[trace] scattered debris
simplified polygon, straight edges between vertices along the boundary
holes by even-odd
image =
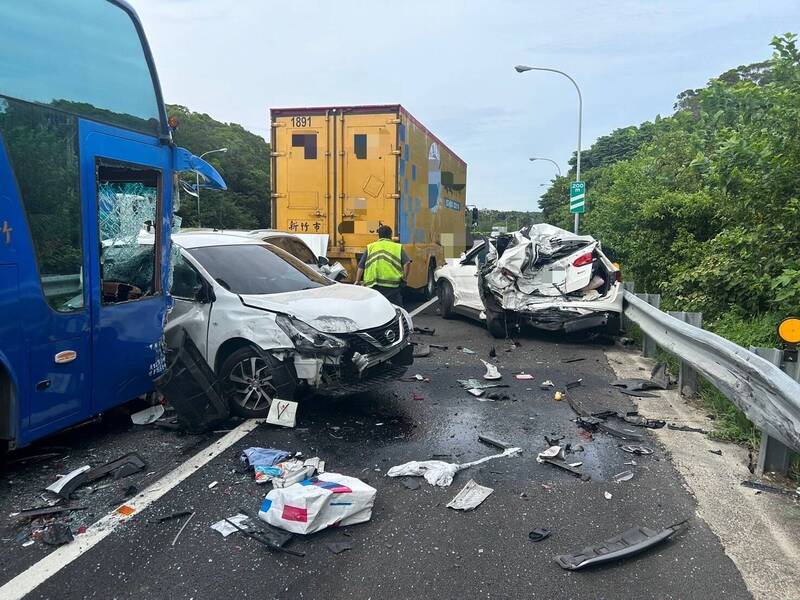
[[[116,512],[122,515],[127,517],[133,515],[136,511],[136,509],[129,505],[123,504],[116,509]]]
[[[435,335],[435,328],[431,328],[418,326],[414,326],[414,333],[421,335],[431,336]]]
[[[131,452],[115,460],[98,467],[91,469],[88,473],[84,483],[91,483],[109,474],[112,474],[114,481],[139,472],[148,465],[137,452]]]
[[[212,481],[209,485],[208,483],[208,489],[212,489],[216,487],[218,485],[218,481],[214,480],[216,481]]]
[[[131,414],[130,418],[133,424],[138,425],[148,425],[153,423],[162,417],[166,411],[162,404],[156,404],[145,409]]]
[[[296,414],[298,403],[293,401],[285,400],[274,398],[271,403],[269,412],[266,421],[267,423],[290,428],[295,427],[296,421]]]
[[[89,465],[85,465],[74,470],[67,474],[60,477],[53,483],[45,489],[68,500],[72,492],[87,481],[88,477],[87,473],[92,469]]]
[[[415,393],[412,396],[412,400],[415,401],[423,401],[424,399],[424,397]]]
[[[750,480],[741,481],[741,485],[758,491],[762,491],[784,495],[791,496],[795,496],[800,495],[800,487],[794,492],[790,490]]]
[[[35,542],[35,540],[29,539],[29,540],[23,543],[22,546],[23,547],[28,547],[34,544]]]
[[[72,506],[63,505],[50,507],[24,509],[10,514],[11,517],[16,517],[20,522],[41,517],[45,517],[66,512],[86,510],[87,506]]]
[[[582,379],[578,379],[570,382],[565,383],[565,388],[568,390],[582,385]]]
[[[292,485],[271,490],[263,501],[258,515],[260,519],[272,525],[291,532],[303,534],[313,533],[334,525],[341,526],[356,524],[370,520],[377,490],[356,478],[334,473],[322,473],[302,485]]]
[[[562,459],[554,458],[543,458],[537,457],[537,462],[548,464],[566,471],[571,474],[579,478],[583,481],[588,481],[592,478],[587,474],[583,473],[576,468],[571,466]]]
[[[585,360],[585,357],[572,357],[574,358],[563,359],[561,362],[565,364],[573,363]]]
[[[462,353],[467,354],[475,354],[475,352],[468,348],[459,346],[457,347]]]
[[[660,389],[667,389],[670,384],[670,378],[667,369],[666,363],[662,362],[658,362],[652,369],[650,377],[651,382],[660,386]]]
[[[47,526],[42,530],[41,537],[41,541],[49,545],[56,546],[60,546],[70,542],[74,539],[72,532],[69,526],[63,523],[56,522]]]
[[[192,514],[192,510],[184,510],[178,511],[161,517],[156,520],[157,523],[163,523],[174,519],[178,519]]]
[[[483,390],[493,388],[507,388],[510,386],[507,384],[494,383],[488,382],[484,382],[477,379],[467,379],[463,380],[457,380],[460,385],[466,390],[477,389]]]
[[[325,544],[326,546],[332,553],[337,554],[353,549],[353,543],[349,541],[342,541],[340,542],[330,542]]]
[[[293,538],[293,534],[282,530],[262,522],[245,511],[240,512],[249,518],[244,527],[230,520],[226,521],[246,537],[254,540],[271,550],[282,552],[295,556],[304,557],[306,553],[283,547]]]
[[[483,442],[490,445],[494,446],[502,450],[504,450],[514,447],[511,443],[507,442],[482,434],[478,436],[479,441]]]
[[[486,368],[486,372],[483,377],[484,379],[489,380],[498,380],[502,378],[502,376],[496,366],[486,361],[481,359]]]
[[[613,476],[614,483],[619,483],[631,480],[634,476],[634,472],[630,470],[626,470]]]
[[[544,528],[538,528],[528,533],[529,539],[534,542],[538,542],[542,541],[547,538],[551,535],[551,530]]]
[[[180,427],[191,433],[199,433],[212,429],[230,416],[229,403],[221,396],[219,381],[204,357],[183,327],[175,327],[167,333],[167,366],[163,374],[154,380],[155,387],[176,411]]]
[[[247,522],[249,519],[248,515],[240,513],[231,517],[230,517],[217,522],[211,525],[211,528],[220,533],[223,537],[227,537],[232,534],[242,529],[247,528]]]
[[[604,494],[605,499],[609,500],[613,497],[611,493],[607,491],[605,491]]]
[[[656,531],[645,527],[637,527],[630,529],[619,535],[594,545],[588,546],[577,552],[555,556],[556,562],[563,568],[569,570],[576,570],[593,565],[604,563],[632,556],[648,549],[664,541],[677,531],[677,525],[660,531]]]
[[[686,425],[682,425],[674,423],[670,423],[667,425],[668,429],[677,431],[690,432],[704,434],[710,433],[706,430],[698,427],[694,427]]]
[[[491,488],[479,485],[471,478],[464,487],[447,505],[448,508],[465,511],[472,510],[481,504],[491,494],[495,491]]]
[[[621,450],[627,453],[639,455],[649,455],[653,454],[653,450],[649,447],[638,445],[624,445],[620,446]]]
[[[617,417],[611,417],[607,419],[603,419],[591,416],[578,416],[575,421],[578,426],[588,431],[594,432],[599,430],[615,437],[625,440],[641,441],[644,437],[633,428],[622,425],[623,421]]]
[[[721,456],[723,455],[723,453],[721,449],[710,449],[709,452],[716,455]]]
[[[412,354],[413,358],[419,358],[428,357],[431,353],[431,346],[427,344],[423,344],[413,343],[413,347]]]
[[[629,346],[635,344],[635,340],[633,338],[629,337],[620,337],[619,340],[620,344],[624,346]]]
[[[625,415],[621,416],[622,420],[628,423],[639,427],[643,427],[655,429],[663,428],[666,424],[665,420],[655,419],[648,419],[637,414]]]
[[[563,450],[561,446],[557,445],[552,445],[537,455],[536,459],[540,464],[545,462],[546,459],[550,459],[557,458],[563,460],[564,456]]]
[[[544,390],[546,390],[551,389],[555,387],[555,384],[550,380],[545,380],[540,384],[540,388]]]
[[[651,392],[636,390],[631,390],[622,388],[618,388],[619,391],[624,394],[629,396],[643,398],[656,398],[660,397],[660,396]]]
[[[435,344],[431,343],[432,344],[427,344],[432,348],[434,348],[442,350],[447,350],[450,348],[446,345]]]
[[[563,397],[563,395],[560,391],[556,391],[554,394],[554,400],[557,401],[561,401]]]
[[[515,375],[515,379],[520,380],[531,380],[535,377],[531,374],[525,373],[523,372]]]
[[[429,484],[437,486],[446,487],[450,485],[456,473],[467,468],[495,459],[519,454],[522,450],[516,446],[505,450],[499,454],[489,456],[470,462],[460,464],[434,460],[428,461],[413,461],[392,467],[388,471],[386,475],[390,477],[409,476],[423,476]]]

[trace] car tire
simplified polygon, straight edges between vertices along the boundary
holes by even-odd
[[[261,351],[251,346],[246,346],[235,351],[225,359],[219,374],[224,396],[228,402],[232,413],[243,418],[265,418],[268,414],[273,399],[277,397],[284,399],[293,398],[297,380],[289,367],[266,352]]]
[[[429,261],[426,285],[423,290],[423,294],[426,300],[432,299],[437,293],[437,289],[435,277],[436,263],[434,259]]]
[[[500,339],[504,339],[508,337],[508,329],[504,313],[496,313],[489,310],[485,310],[487,331],[495,338]]]
[[[437,296],[439,300],[440,312],[441,316],[446,319],[450,319],[453,315],[454,299],[454,292],[451,283],[445,279],[440,279],[437,285]]]

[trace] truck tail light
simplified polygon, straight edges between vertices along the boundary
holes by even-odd
[[[591,251],[587,253],[583,254],[578,257],[573,261],[572,266],[577,267],[584,266],[592,263],[593,259],[593,255]]]

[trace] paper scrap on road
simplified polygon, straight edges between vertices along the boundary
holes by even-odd
[[[238,530],[231,522],[233,523],[241,529],[248,529],[247,521],[250,518],[246,515],[240,513],[233,516],[219,521],[211,525],[211,528],[220,533],[223,537],[227,537]]]
[[[276,398],[272,400],[266,422],[272,424],[291,428],[295,427],[296,421],[296,414],[298,403],[291,401],[278,399]]]
[[[491,488],[479,485],[472,479],[467,482],[463,489],[447,504],[448,508],[465,511],[474,509],[482,503],[491,494],[495,491]]]

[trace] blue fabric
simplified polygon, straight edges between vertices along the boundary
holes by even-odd
[[[290,456],[288,452],[281,450],[269,448],[252,447],[244,450],[241,455],[240,460],[246,464],[254,467],[258,466],[263,467],[274,465],[284,460]]]

